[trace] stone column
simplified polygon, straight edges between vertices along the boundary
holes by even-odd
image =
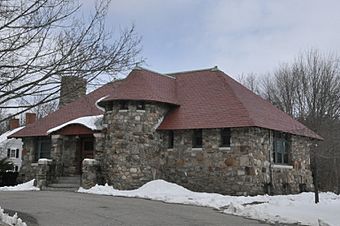
[[[63,174],[62,155],[63,149],[62,151],[63,143],[63,136],[61,135],[52,135],[51,138],[51,158],[55,163],[55,176],[58,177],[62,175]]]
[[[100,162],[103,158],[103,150],[104,134],[102,133],[94,133],[93,135],[95,139],[95,145],[94,143],[95,153],[94,158]]]
[[[33,168],[32,167],[32,162],[33,164],[35,158],[34,145],[34,139],[30,137],[28,138],[23,138],[23,142],[22,159],[22,165],[18,179],[18,181],[22,182],[31,180],[31,179],[35,178],[35,172]]]
[[[52,160],[48,159],[39,159],[38,162],[38,171],[36,176],[36,180],[37,186],[41,189],[45,188],[51,181],[51,175],[52,169],[51,171],[52,164]]]
[[[81,184],[83,188],[88,189],[92,187],[98,183],[98,177],[99,163],[97,160],[93,159],[84,159],[82,163],[82,173]]]

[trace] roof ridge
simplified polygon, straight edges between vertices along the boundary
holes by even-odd
[[[225,89],[227,85],[229,88],[230,86],[230,90],[232,94],[233,94],[235,98],[242,106],[246,112],[248,119],[254,126],[255,124],[255,123],[250,113],[248,108],[246,106],[241,100],[237,94],[232,87],[226,80],[226,78],[230,78],[233,82],[235,82],[239,85],[243,87],[243,86],[231,77],[222,71],[221,70],[222,74],[223,75],[221,75],[223,81],[224,87]],[[226,76],[224,77],[222,77],[222,76]],[[219,77],[219,74],[218,75]]]
[[[171,75],[182,74],[195,72],[208,71],[220,71],[218,67],[219,66],[213,66],[215,67],[207,68],[199,69],[195,70],[179,71],[178,72],[166,73],[166,75],[171,76]]]
[[[132,70],[142,70],[150,72],[161,75],[162,76],[168,77],[169,78],[176,79],[175,77],[171,76],[167,75],[169,74],[165,74],[152,70],[150,70],[150,69],[139,66],[134,67]]]

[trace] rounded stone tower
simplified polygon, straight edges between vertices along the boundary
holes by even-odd
[[[161,133],[156,130],[168,111],[176,105],[174,85],[175,79],[148,71],[139,69],[135,69],[112,92],[110,96],[99,102],[100,106],[105,107],[104,124],[106,128],[104,136],[102,151],[102,157],[100,157],[101,167],[104,179],[107,183],[111,184],[120,189],[132,189],[137,188],[149,181],[156,179],[160,175],[161,157],[161,151],[164,146],[161,137]],[[160,89],[163,85],[167,89]]]

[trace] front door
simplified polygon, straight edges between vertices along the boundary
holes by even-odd
[[[94,159],[94,138],[92,137],[82,137],[80,140],[80,147],[79,170],[80,174],[82,171],[82,161],[86,158]]]

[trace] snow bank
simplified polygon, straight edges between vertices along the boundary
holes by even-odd
[[[57,131],[68,125],[75,124],[79,124],[84,126],[92,130],[101,130],[102,128],[102,123],[103,115],[99,115],[95,116],[87,116],[74,119],[56,127],[50,129],[46,132],[49,134],[53,132]]]
[[[4,211],[0,206],[0,223],[2,222],[10,225],[17,226],[27,226],[26,223],[25,223],[19,218],[18,217],[16,213],[14,216],[9,216],[8,214],[4,213]]]
[[[123,190],[117,190],[112,187],[107,185],[103,186],[97,185],[87,190],[80,188],[77,192],[96,194],[127,197],[135,197],[163,201],[169,203],[175,203],[195,205],[215,208],[225,213],[266,221],[272,223],[276,222],[287,223],[298,223],[316,226],[319,225],[319,220],[325,224],[334,225],[340,225],[340,216],[338,213],[340,209],[340,196],[330,193],[320,193],[320,204],[314,204],[314,193],[304,193],[296,195],[276,196],[270,196],[266,195],[249,197],[239,196],[227,196],[214,193],[209,193],[193,192],[181,186],[161,180],[155,180],[147,183],[138,189],[125,191]]]
[[[21,184],[19,184],[15,186],[10,186],[0,187],[0,191],[34,191],[41,190],[33,185],[34,184],[34,180],[31,180],[31,181]]]

